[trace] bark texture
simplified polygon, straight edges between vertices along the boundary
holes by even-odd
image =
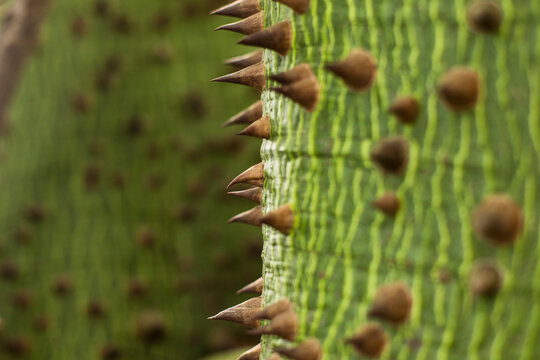
[[[539,281],[540,137],[540,92],[539,3],[531,0],[495,0],[504,14],[497,34],[473,31],[466,15],[471,2],[464,0],[355,0],[312,0],[308,14],[299,15],[275,1],[263,0],[266,28],[288,18],[292,25],[292,49],[286,57],[265,50],[264,57],[267,75],[278,74],[306,61],[313,69],[321,88],[318,106],[311,114],[277,93],[263,92],[264,113],[271,119],[271,138],[261,146],[266,179],[263,194],[264,213],[289,203],[295,212],[295,224],[288,237],[264,225],[264,280],[263,303],[269,304],[286,295],[293,303],[299,318],[298,342],[310,336],[320,340],[324,359],[358,359],[354,347],[344,344],[368,320],[366,315],[380,286],[398,281],[409,287],[414,301],[410,318],[401,326],[383,325],[389,340],[381,359],[534,359],[540,356],[540,344],[537,340],[540,323]],[[479,237],[472,220],[476,207],[492,194],[506,194],[523,213],[523,231],[511,245],[497,246]],[[442,76],[455,67],[472,69],[479,78],[480,95],[472,110],[456,112],[441,100],[438,85]],[[346,58],[354,48],[370,52],[377,65],[377,76],[370,90],[358,93],[349,90],[341,79],[325,69],[325,65]],[[404,174],[393,175],[382,172],[372,161],[371,151],[380,140],[398,135],[407,140],[410,151]],[[470,288],[470,270],[483,258],[496,263],[503,275],[502,286],[496,295],[487,298],[476,296]],[[398,96],[414,96],[422,109],[416,123],[404,126],[388,111]],[[387,216],[370,204],[388,191],[396,193],[402,205],[395,217]],[[263,359],[284,341],[271,337],[263,337]]]
[[[25,359],[71,360],[76,359],[195,359],[207,353],[247,342],[243,331],[220,323],[208,328],[205,317],[232,303],[236,297],[231,288],[236,289],[260,276],[260,234],[250,229],[224,228],[226,220],[241,209],[241,201],[226,200],[223,191],[228,181],[259,157],[255,144],[242,143],[233,138],[234,131],[223,132],[220,122],[257,98],[242,88],[224,92],[208,83],[208,77],[218,76],[227,70],[219,61],[239,54],[224,43],[221,33],[209,38],[207,30],[218,25],[206,15],[215,4],[206,1],[124,0],[120,1],[55,0],[39,35],[39,45],[22,73],[21,82],[9,108],[10,130],[1,140],[0,184],[4,190],[0,195],[0,314],[3,329],[0,338],[0,359],[26,355]],[[0,45],[11,40],[9,18],[0,37]],[[22,0],[14,2],[16,9],[34,2]],[[2,80],[0,92],[10,90]]]

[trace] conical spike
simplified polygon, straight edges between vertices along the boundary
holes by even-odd
[[[382,354],[386,344],[386,338],[383,330],[380,325],[373,323],[368,323],[361,328],[350,338],[346,340],[346,343],[353,345],[358,352],[363,355],[370,358],[379,358]]]
[[[270,124],[269,120],[267,116],[263,116],[262,118],[256,121],[237,134],[238,135],[249,136],[262,139],[270,139]]]
[[[260,91],[264,90],[265,84],[264,65],[263,61],[254,65],[250,66],[246,68],[230,74],[220,77],[216,78],[211,81],[215,82],[221,82],[232,83],[252,87]]]
[[[379,169],[386,173],[393,174],[400,174],[405,171],[408,161],[409,146],[406,140],[399,136],[393,136],[381,140],[374,146],[371,152],[371,159]]]
[[[366,51],[355,49],[344,59],[335,63],[326,65],[326,68],[339,77],[343,79],[347,86],[354,91],[359,92],[365,91],[371,87],[375,80],[377,69],[376,63],[372,56]]]
[[[395,99],[389,109],[390,113],[394,114],[401,123],[406,125],[415,123],[420,113],[420,105],[415,97],[409,96],[406,96]]]
[[[279,88],[272,88],[272,90],[281,94],[287,97],[301,105],[306,111],[310,112],[314,111],[318,102],[319,93],[320,87],[318,82],[315,77],[310,77]]]
[[[260,62],[262,61],[263,50],[257,50],[247,54],[231,58],[224,61],[224,64],[231,66],[237,69],[242,69]]]
[[[516,241],[523,230],[523,213],[519,206],[508,195],[502,194],[492,194],[487,197],[478,205],[473,213],[472,219],[474,232],[480,238],[487,241],[493,245],[499,246],[510,245]]]
[[[260,343],[243,353],[236,359],[238,360],[259,360],[259,359],[261,352],[261,345]]]
[[[503,275],[497,263],[492,260],[482,260],[476,262],[470,272],[469,279],[469,288],[475,296],[486,297],[494,297],[500,290],[503,283]]]
[[[367,314],[370,317],[374,317],[395,324],[400,324],[404,322],[408,319],[412,305],[412,298],[409,290],[405,284],[401,283],[393,283],[378,287],[373,303]]]
[[[263,286],[263,279],[261,276],[260,278],[249,284],[237,291],[237,294],[249,293],[258,294],[258,295],[262,294]]]
[[[229,224],[234,223],[241,223],[256,226],[261,226],[262,216],[262,207],[259,205],[250,210],[246,211],[235,216],[228,221]]]
[[[310,0],[272,0],[281,3],[284,5],[289,7],[299,14],[304,14],[308,11],[310,3]]]
[[[495,34],[499,31],[503,18],[503,12],[500,6],[495,1],[473,1],[467,10],[467,17],[469,28],[475,32],[487,34]]]
[[[258,187],[253,187],[245,190],[232,192],[228,192],[228,195],[230,195],[238,197],[255,202],[260,204],[262,196],[262,188]]]
[[[280,314],[284,312],[293,311],[293,306],[290,301],[286,298],[282,298],[276,302],[266,307],[254,315],[254,319],[272,319]]]
[[[247,108],[247,109],[232,117],[223,124],[224,127],[229,126],[235,124],[250,124],[262,117],[263,107],[262,101],[258,101]]]
[[[373,201],[373,206],[381,211],[386,215],[391,216],[395,216],[399,210],[401,205],[400,201],[396,194],[388,192],[384,194],[380,197]]]
[[[266,326],[259,328],[253,330],[249,332],[252,335],[275,335],[281,338],[291,341],[295,339],[298,329],[298,318],[294,311],[291,310],[281,313],[272,319],[270,323]]]
[[[257,328],[259,325],[258,321],[257,321],[252,318],[253,314],[260,310],[261,306],[261,297],[257,297],[248,300],[242,303],[222,311],[214,316],[207,318],[210,320],[222,320],[234,322],[242,325],[249,328]]]
[[[314,75],[310,67],[307,63],[303,63],[285,72],[273,75],[270,75],[270,79],[279,82],[280,84],[287,85],[304,79],[310,77]]]
[[[210,13],[212,15],[221,15],[241,18],[245,18],[250,16],[260,11],[260,0],[238,0],[219,8],[215,10]]]
[[[262,223],[270,226],[284,234],[288,235],[293,226],[294,222],[294,214],[289,205],[283,205],[275,210],[268,213],[262,218]]]
[[[480,82],[478,74],[473,70],[466,68],[453,68],[443,75],[440,79],[437,85],[437,92],[443,103],[449,110],[456,112],[461,112],[471,110],[476,106],[479,98],[480,86]]]
[[[320,360],[322,356],[321,348],[318,340],[314,338],[308,338],[293,348],[282,348],[276,349],[276,352],[289,358],[295,360]]]
[[[247,36],[238,42],[240,44],[264,48],[272,50],[282,55],[286,55],[289,51],[291,46],[291,24],[286,20],[256,33]]]
[[[231,187],[236,184],[248,184],[257,186],[262,187],[264,183],[264,163],[262,162],[251,167],[243,172],[231,181],[227,186],[227,191]]]
[[[220,26],[214,30],[226,30],[246,35],[249,35],[261,31],[264,27],[263,12],[261,11],[257,13],[237,22],[232,23]]]

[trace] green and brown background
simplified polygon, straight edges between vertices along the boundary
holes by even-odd
[[[0,183],[4,189],[0,202],[1,266],[0,313],[2,320],[2,358],[57,359],[113,359],[116,351],[125,359],[196,359],[208,353],[249,343],[242,330],[224,323],[209,328],[205,317],[238,299],[233,290],[260,276],[262,239],[258,231],[237,226],[226,227],[226,220],[244,207],[239,200],[228,198],[223,191],[229,179],[260,157],[257,143],[234,138],[234,131],[224,131],[219,124],[256,98],[248,89],[221,90],[211,85],[208,78],[227,71],[221,60],[239,54],[221,34],[212,32],[218,21],[207,14],[217,2],[185,1],[92,1],[53,0],[42,25],[37,48],[29,58],[8,112],[9,123],[1,139]],[[17,0],[3,6],[4,15]]]

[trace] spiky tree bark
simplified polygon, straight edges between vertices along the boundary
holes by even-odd
[[[43,24],[38,48],[30,57],[8,109],[9,130],[1,135],[0,182],[4,190],[0,196],[0,315],[1,321],[0,358],[22,357],[30,359],[194,359],[208,352],[246,342],[241,330],[227,336],[229,328],[207,329],[203,316],[233,300],[230,289],[255,278],[260,266],[260,237],[255,231],[224,230],[218,225],[242,205],[223,202],[223,181],[250,164],[258,152],[211,125],[238,107],[234,105],[252,96],[240,89],[223,93],[209,86],[206,77],[224,70],[214,59],[235,55],[219,35],[208,39],[207,28],[215,25],[207,15],[212,6],[211,2],[126,0],[120,1],[54,0]],[[0,79],[17,74],[5,70],[7,65],[20,65],[20,56],[12,51],[25,47],[4,46],[22,33],[0,32]],[[21,20],[20,6],[33,1],[13,1],[17,13],[8,16],[4,29]],[[2,81],[0,94],[15,89]],[[18,55],[16,61],[6,63],[4,55]],[[224,270],[239,271],[234,278]]]
[[[531,0],[479,1],[453,0],[445,1],[303,0],[264,0],[260,3],[266,29],[246,37],[242,43],[264,47],[265,90],[262,94],[263,108],[270,127],[269,140],[263,141],[264,183],[260,215],[265,239],[262,304],[276,310],[270,317],[255,311],[256,317],[273,319],[255,332],[263,335],[261,359],[278,358],[274,351],[294,360],[374,358],[389,359],[534,359],[540,355],[540,344],[536,341],[540,322],[538,297],[540,262],[538,256],[540,124],[539,61],[538,45],[540,5]],[[217,13],[230,13],[232,8],[252,1],[239,1]]]

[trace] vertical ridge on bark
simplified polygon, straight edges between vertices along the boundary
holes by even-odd
[[[264,226],[264,306],[286,295],[295,306],[299,319],[298,341],[313,336],[321,341],[323,358],[355,359],[354,349],[344,347],[343,341],[369,320],[365,316],[379,285],[399,281],[410,287],[413,304],[410,318],[403,326],[387,329],[387,346],[382,358],[512,358],[531,359],[540,354],[540,345],[533,341],[540,323],[537,274],[540,269],[537,247],[540,198],[540,127],[538,123],[540,65],[533,34],[537,34],[540,7],[531,0],[500,1],[504,16],[498,34],[472,33],[467,23],[467,2],[455,0],[410,2],[326,0],[312,1],[308,14],[299,16],[269,0],[262,1],[267,26],[286,20],[291,21],[293,39],[290,53],[285,58],[265,51],[263,56],[268,74],[282,73],[305,61],[312,66],[321,88],[319,104],[311,115],[290,101],[269,92],[263,92],[264,113],[271,121],[272,139],[263,142],[262,155],[267,176],[263,193],[263,214],[287,203],[294,206],[297,224],[288,237]],[[505,193],[524,211],[524,231],[512,246],[498,249],[474,235],[471,216],[487,195]],[[446,108],[437,94],[438,80],[453,67],[469,67],[479,75],[480,95],[474,109],[456,114]],[[367,50],[377,62],[377,79],[365,93],[353,93],[340,81],[324,70],[324,65],[345,58],[355,47]],[[511,279],[492,300],[475,299],[468,287],[468,273],[479,258],[493,258]],[[403,175],[384,174],[370,162],[370,152],[378,141],[397,134],[409,142],[409,162]],[[406,95],[418,100],[421,110],[415,124],[404,126],[388,111],[396,97]],[[388,218],[369,205],[373,197],[394,191],[403,204],[395,218]],[[263,336],[263,355],[268,357],[279,342]]]

